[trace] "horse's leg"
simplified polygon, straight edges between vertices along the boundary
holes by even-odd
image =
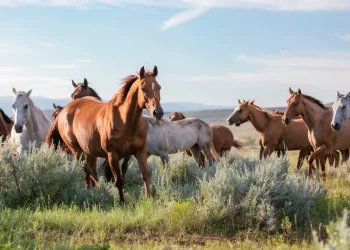
[[[108,159],[107,159],[103,162],[102,166],[104,167],[104,171],[107,182],[113,181],[113,175],[112,171],[108,162]]]
[[[350,156],[350,150],[348,149],[343,150],[339,151],[341,152],[342,158],[341,164],[343,164],[347,162]]]
[[[202,151],[201,153],[200,151],[200,155],[199,158],[200,156],[199,160],[202,167],[203,169],[205,166],[205,156]]]
[[[207,158],[209,162],[209,165],[212,166],[213,162],[213,156],[211,154],[210,149],[210,145],[208,144],[204,146],[200,149],[202,150],[204,154]]]
[[[195,145],[196,146],[194,146],[190,149],[192,154],[196,161],[198,165],[198,166],[203,168],[203,167],[200,161],[200,152],[201,154],[200,148]]]
[[[262,160],[264,148],[261,144],[260,146],[259,159]]]
[[[115,184],[118,189],[120,197],[120,202],[121,204],[125,204],[124,194],[123,191],[124,181],[120,170],[119,163],[119,155],[115,152],[109,152],[107,153],[108,157],[108,161],[115,180]]]
[[[96,163],[97,157],[85,154],[86,158],[85,164],[87,165],[87,172],[85,167],[84,172],[88,174],[89,177],[92,181],[92,185],[93,187],[97,185],[98,185],[98,183],[96,175],[95,176],[96,170]]]
[[[313,165],[312,164],[314,160],[320,157],[322,157],[326,155],[327,146],[323,144],[322,146],[317,148],[308,158],[309,167],[308,169],[309,177],[313,176],[312,175],[312,169]],[[322,163],[321,166],[322,168]]]
[[[308,154],[309,153],[309,149],[306,150],[304,149],[300,150],[299,153],[297,166],[297,170],[298,170],[302,167],[303,163],[303,162],[305,158]]]
[[[160,156],[163,166],[166,167],[169,162],[169,156],[167,154],[163,154],[165,155]]]
[[[131,157],[131,155],[128,155],[123,158],[122,169],[122,174],[124,180],[125,176],[125,175],[127,171],[128,167],[128,163]]]
[[[335,150],[333,153],[333,156],[335,160],[335,165],[334,166],[335,168],[339,167],[340,157],[340,153],[339,152]]]
[[[323,183],[325,180],[326,175],[325,171],[325,167],[327,158],[324,156],[322,157],[320,157],[318,158],[321,170],[322,178]]]
[[[147,165],[147,148],[145,143],[145,146],[141,150],[137,152],[135,156],[138,162],[140,168],[141,176],[142,181],[143,179],[144,184],[145,192],[147,196],[150,196],[150,179],[148,170]]]
[[[270,155],[271,155],[273,151],[273,147],[269,146],[271,145],[266,145],[263,150],[263,157],[265,158]]]

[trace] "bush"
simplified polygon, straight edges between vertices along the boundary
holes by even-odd
[[[308,217],[311,206],[316,199],[323,197],[326,193],[319,181],[311,180],[302,175],[297,176],[293,174],[288,173],[288,163],[287,158],[279,158],[272,156],[260,162],[256,159],[235,158],[220,162],[217,166],[217,170],[214,177],[207,176],[200,181],[200,192],[204,209],[207,211],[209,217],[230,220],[239,227],[256,227],[260,229],[264,228],[268,230],[276,230],[277,220],[285,216],[292,218],[296,218],[298,222],[304,224],[308,221]]]

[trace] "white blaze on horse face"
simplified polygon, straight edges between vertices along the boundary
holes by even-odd
[[[15,100],[12,106],[13,107],[14,115],[14,122],[15,124],[23,126],[26,121],[28,116],[29,116],[29,103],[26,98],[25,95],[17,95],[15,98]]]

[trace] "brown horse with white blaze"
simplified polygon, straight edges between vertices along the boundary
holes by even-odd
[[[327,157],[332,157],[335,150],[346,150],[350,148],[350,120],[344,121],[344,126],[337,132],[333,131],[330,125],[332,120],[333,112],[332,108],[329,108],[325,106],[318,100],[308,95],[302,94],[300,88],[296,93],[290,88],[289,90],[291,95],[287,102],[287,108],[283,118],[284,125],[289,125],[294,117],[301,115],[308,129],[308,138],[314,149],[314,152],[308,157],[309,167],[309,176],[312,176],[312,162],[316,159],[321,167],[323,181],[325,178],[325,165]]]
[[[260,158],[271,155],[274,151],[279,151],[283,154],[285,153],[285,149],[292,150],[300,150],[297,166],[297,170],[302,166],[303,160],[313,150],[307,136],[307,128],[301,119],[294,119],[291,126],[287,130],[282,121],[282,116],[278,114],[272,114],[260,108],[252,102],[238,100],[238,106],[228,118],[226,122],[230,125],[234,124],[237,126],[249,121],[257,131],[259,135],[261,148],[260,153]]]
[[[149,173],[147,167],[147,150],[146,146],[147,130],[147,126],[145,121],[141,114],[143,109],[147,109],[155,119],[160,120],[164,114],[160,104],[160,86],[156,79],[158,72],[156,65],[152,72],[146,72],[143,66],[138,75],[130,75],[124,79],[122,87],[118,93],[114,95],[110,101],[106,103],[101,102],[95,98],[83,98],[77,99],[69,103],[60,113],[57,117],[47,137],[46,143],[58,145],[58,142],[65,143],[78,159],[84,152],[86,157],[84,168],[86,189],[90,188],[89,177],[97,184],[97,179],[94,173],[97,157],[103,158],[107,158],[113,174],[116,185],[119,191],[121,203],[125,202],[123,190],[124,182],[119,166],[119,160],[125,156],[134,155],[138,162],[146,194],[150,195]]]

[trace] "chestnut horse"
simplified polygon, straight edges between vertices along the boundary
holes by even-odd
[[[210,125],[211,129],[213,133],[213,142],[215,150],[220,156],[221,157],[226,154],[230,151],[232,146],[238,149],[239,149],[243,148],[242,143],[237,140],[235,140],[231,130],[221,125]],[[169,121],[176,121],[186,119],[186,117],[180,112],[174,112],[168,117]],[[205,157],[203,153],[201,152],[200,156],[200,160],[199,162],[202,167],[205,165]],[[193,156],[190,150],[187,150],[186,152],[189,156]],[[192,147],[195,148],[199,146],[196,144]],[[196,151],[196,149],[193,150]]]
[[[109,102],[104,103],[94,98],[82,98],[74,100],[67,105],[59,114],[49,132],[46,141],[49,144],[53,143],[56,147],[60,143],[66,144],[71,151],[79,159],[83,152],[85,155],[85,161],[84,168],[86,189],[90,188],[89,177],[97,184],[97,179],[94,173],[97,157],[103,158],[107,158],[113,174],[116,186],[118,189],[121,203],[125,203],[123,189],[124,183],[119,166],[119,160],[125,156],[134,155],[138,162],[146,194],[150,196],[149,177],[149,173],[147,167],[147,149],[146,145],[147,133],[147,126],[145,121],[141,114],[143,109],[147,109],[156,120],[160,120],[164,114],[160,104],[160,86],[156,79],[158,72],[156,65],[152,72],[146,72],[143,66],[138,75],[130,75],[123,80],[123,85],[119,92],[115,94]]]
[[[5,141],[8,135],[9,136],[11,134],[11,130],[14,123],[12,119],[7,116],[4,111],[0,108],[0,136],[2,137],[2,141]]]
[[[307,136],[307,129],[304,123],[301,119],[294,119],[291,126],[287,129],[282,122],[282,116],[278,114],[272,114],[255,105],[254,102],[244,101],[242,102],[238,99],[238,106],[228,118],[226,122],[230,125],[234,124],[238,126],[248,121],[252,124],[259,134],[261,150],[260,151],[260,157],[270,155],[275,151],[279,151],[285,154],[285,149],[292,150],[300,150],[297,166],[297,170],[302,166],[303,160],[313,150]]]
[[[72,84],[74,88],[74,90],[72,94],[71,93],[71,97],[73,100],[81,98],[87,96],[91,96],[95,97],[100,100],[102,99],[100,97],[95,90],[90,87],[88,82],[86,78],[84,78],[84,82],[82,83],[76,84],[73,79],[72,82]]]
[[[287,108],[282,120],[285,125],[289,125],[294,117],[301,115],[308,129],[308,137],[310,142],[314,149],[314,152],[308,157],[309,169],[309,176],[312,176],[312,162],[316,159],[321,167],[323,181],[325,179],[325,167],[326,157],[334,154],[334,150],[345,150],[350,148],[350,121],[348,120],[344,121],[342,126],[338,132],[333,131],[330,125],[332,120],[333,112],[332,108],[329,108],[325,106],[318,100],[310,96],[301,93],[300,88],[296,93],[291,88],[289,89],[291,96],[287,101]]]

